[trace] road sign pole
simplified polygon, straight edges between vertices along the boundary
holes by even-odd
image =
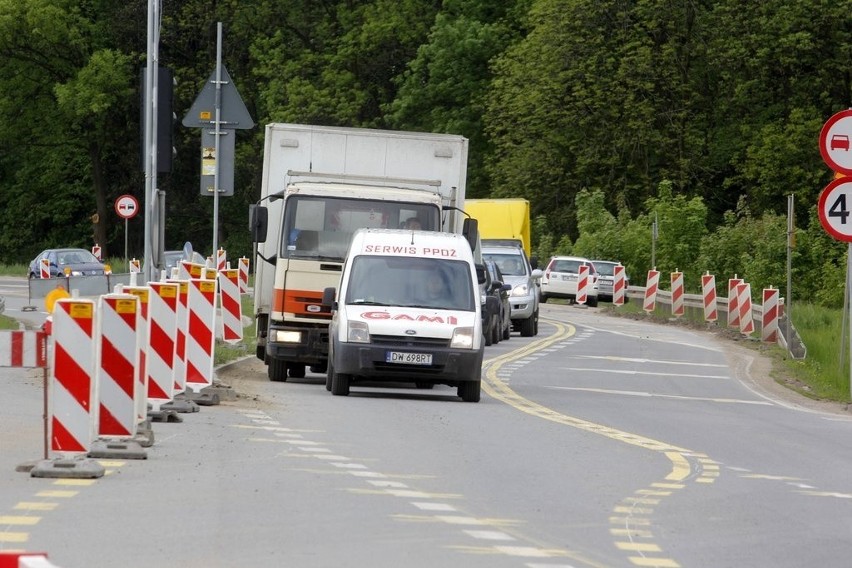
[[[130,271],[128,259],[128,220],[129,219],[125,218],[125,225],[124,254],[124,258],[125,264],[127,267],[129,273]]]
[[[220,150],[221,118],[221,108],[222,82],[221,78],[222,72],[221,52],[222,34],[222,22],[217,22],[217,46],[215,106],[215,144],[214,142],[216,160],[214,166],[213,207],[213,227],[212,254],[215,255],[218,248],[218,222],[219,188]]]

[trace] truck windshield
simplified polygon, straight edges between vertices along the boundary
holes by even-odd
[[[474,294],[470,265],[461,261],[441,260],[413,257],[381,256],[358,256],[353,260],[345,302],[349,304],[361,304],[475,311]]]
[[[346,255],[353,233],[360,228],[383,228],[396,229],[414,226],[415,218],[422,230],[441,230],[440,211],[435,205],[406,203],[387,201],[373,201],[353,199],[294,196],[287,201],[282,237],[281,258],[315,258],[319,260],[334,260],[342,262]]]

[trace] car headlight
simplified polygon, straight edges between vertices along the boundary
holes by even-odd
[[[511,294],[514,296],[525,296],[529,295],[529,287],[527,283],[523,283],[518,285],[514,287]]]
[[[451,348],[470,349],[473,347],[474,331],[474,327],[458,327],[460,328],[455,328],[450,345]]]
[[[357,321],[349,321],[347,329],[347,341],[354,343],[369,343],[370,339],[368,326],[365,322]]]
[[[271,339],[273,342],[284,343],[301,343],[301,339],[302,335],[300,331],[278,330],[273,330],[271,333]]]

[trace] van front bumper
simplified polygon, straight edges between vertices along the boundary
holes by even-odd
[[[483,356],[483,349],[473,350],[429,347],[425,348],[387,346],[378,346],[370,344],[338,343],[333,348],[333,363],[335,372],[364,378],[412,382],[430,382],[454,385],[460,382],[480,381]],[[388,355],[390,351],[410,353],[427,353],[432,355],[431,365],[392,363],[388,362]]]

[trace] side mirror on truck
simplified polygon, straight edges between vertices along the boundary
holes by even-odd
[[[478,224],[478,220],[469,217],[464,219],[463,224],[462,233],[469,244],[471,251],[475,251],[479,241]]]
[[[251,234],[252,242],[257,243],[262,243],[266,240],[268,225],[268,212],[267,207],[253,204],[249,206],[249,229]]]
[[[336,292],[336,287],[327,287],[323,289],[322,302],[322,307],[329,307],[333,312],[337,308],[335,300]]]

